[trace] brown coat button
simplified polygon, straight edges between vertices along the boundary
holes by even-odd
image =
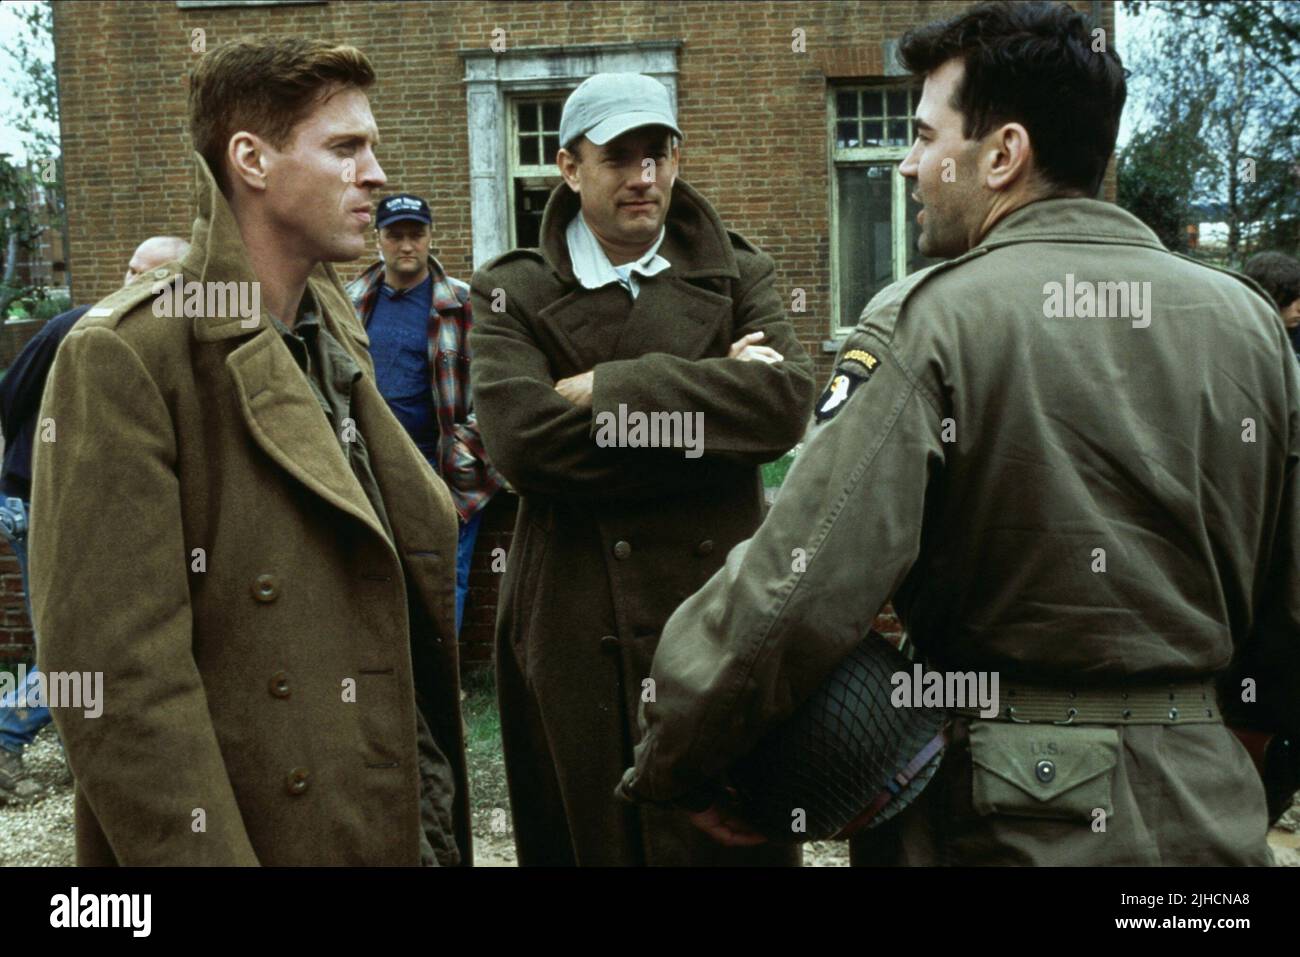
[[[603,652],[610,654],[616,653],[619,649],[619,640],[616,636],[610,635],[601,636],[600,643],[600,647]]]
[[[714,549],[714,541],[706,539],[700,542],[696,548],[696,554],[700,556],[706,556],[712,553]]]
[[[289,773],[287,780],[287,791],[290,795],[297,796],[305,793],[308,787],[309,772],[304,768],[293,768]]]
[[[291,693],[290,685],[287,673],[280,671],[274,674],[270,680],[269,687],[270,693],[274,696],[280,698],[289,698]]]
[[[279,582],[277,576],[270,574],[261,574],[255,579],[252,585],[252,593],[256,600],[263,602],[272,602],[279,596]]]
[[[625,560],[632,554],[632,546],[626,541],[619,540],[613,547],[613,553],[616,558],[620,560]]]

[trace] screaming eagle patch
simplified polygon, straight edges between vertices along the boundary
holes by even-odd
[[[856,389],[869,380],[879,364],[878,357],[864,349],[853,348],[844,353],[826,389],[819,398],[815,407],[815,420],[819,424],[833,418],[846,403]]]

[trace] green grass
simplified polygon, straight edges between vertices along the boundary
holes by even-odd
[[[761,468],[763,484],[765,488],[770,489],[780,488],[799,450],[799,446],[797,446],[775,461],[764,464]]]
[[[463,679],[462,712],[465,725],[466,751],[471,797],[472,829],[476,839],[506,840],[511,833],[509,797],[502,752],[500,721],[496,703],[492,668],[483,668],[466,674]]]

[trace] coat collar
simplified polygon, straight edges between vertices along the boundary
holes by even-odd
[[[668,215],[665,222],[665,235],[658,253],[671,263],[671,272],[683,278],[716,277],[739,279],[739,270],[731,240],[716,211],[698,191],[679,178],[674,185]],[[543,257],[564,283],[577,285],[564,235],[569,223],[580,209],[580,198],[562,181],[551,194],[544,212],[541,230],[540,250]]]
[[[464,303],[438,260],[430,254],[427,262],[432,281],[431,311],[441,313],[451,312],[463,308]],[[361,311],[361,305],[378,292],[384,279],[384,265],[382,261],[376,261],[346,287],[354,304]],[[365,309],[362,313],[363,320],[368,324],[372,309]]]
[[[196,339],[206,342],[245,337],[225,358],[245,423],[258,444],[281,467],[324,500],[369,526],[381,540],[393,545],[346,460],[339,452],[338,442],[309,385],[265,310],[260,323],[246,328],[238,315],[227,317],[196,316],[192,321]],[[198,214],[193,227],[191,250],[180,264],[186,281],[230,283],[258,281],[231,210],[202,157],[195,153]],[[353,340],[351,355],[359,361],[365,354],[366,337],[336,276],[330,267],[319,263],[307,281],[323,326],[343,345],[345,336]],[[354,394],[354,411],[360,428],[367,429],[366,442],[371,448],[384,445],[386,427],[400,428],[393,419],[374,424],[374,408],[383,401],[363,388]]]
[[[1112,203],[1082,198],[1051,198],[1039,200],[1013,210],[989,230],[975,248],[990,247],[1023,242],[1058,242],[1138,245],[1161,249],[1165,248],[1153,232],[1135,216]]]
[[[1142,246],[1162,250],[1166,249],[1153,232],[1133,215],[1111,203],[1082,198],[1051,198],[1039,200],[1013,210],[989,230],[980,242],[963,253],[912,273],[903,279],[887,286],[867,303],[858,322],[858,329],[890,330],[911,294],[932,277],[982,256],[999,247],[1029,242],[1092,243]]]

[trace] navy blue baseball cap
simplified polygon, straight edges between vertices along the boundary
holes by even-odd
[[[421,198],[412,194],[398,194],[384,198],[377,206],[376,225],[377,230],[396,222],[405,220],[418,221],[431,225],[432,219],[428,204]]]

